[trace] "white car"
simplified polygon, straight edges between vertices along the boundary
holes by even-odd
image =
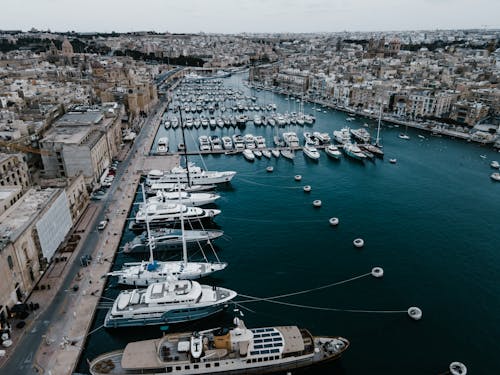
[[[98,230],[104,230],[108,223],[109,222],[105,220],[100,222],[99,223],[97,227]]]

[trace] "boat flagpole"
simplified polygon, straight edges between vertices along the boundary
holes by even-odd
[[[183,142],[184,146],[184,152],[186,168],[187,178],[187,186],[190,186],[189,169],[189,167],[187,155],[187,150],[185,138],[185,134],[183,122],[182,117],[182,113],[181,108],[179,105],[178,109],[180,117],[180,124],[182,135]]]
[[[144,205],[146,217],[146,221],[145,219],[146,225],[148,242],[149,246],[150,258],[149,260],[151,264],[154,262],[153,251],[153,245],[150,230],[149,222],[148,207],[145,195],[145,190],[144,185],[145,184],[141,183],[141,187]]]

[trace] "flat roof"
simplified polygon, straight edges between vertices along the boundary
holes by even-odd
[[[104,116],[101,111],[85,111],[83,112],[69,112],[63,115],[60,119],[56,121],[55,125],[56,127],[61,126],[78,126],[96,124],[100,122]]]
[[[46,188],[48,189],[39,190],[31,189],[24,194],[16,203],[0,216],[0,250],[4,248],[10,241],[14,241],[48,204],[56,194],[62,190],[57,188]]]
[[[48,131],[45,136],[41,141],[42,145],[45,142],[63,143],[66,144],[80,144],[92,129],[89,127],[74,127],[76,128],[68,127],[63,127],[61,128],[54,128]]]

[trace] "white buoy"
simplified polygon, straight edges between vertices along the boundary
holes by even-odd
[[[273,172],[274,169],[273,166],[268,166],[266,169],[267,172]]]
[[[311,187],[310,185],[306,185],[305,187],[304,185],[304,189],[303,187],[304,192],[310,192],[312,188]]]
[[[374,277],[379,278],[383,277],[384,273],[383,269],[380,267],[373,267],[371,271],[371,275]]]
[[[322,203],[321,200],[314,200],[313,202],[313,206],[316,207],[321,207]]]
[[[333,217],[329,219],[329,222],[331,226],[335,226],[339,224],[339,219],[337,217]]]
[[[353,242],[353,245],[358,248],[360,248],[364,246],[364,240],[360,238],[356,238]]]
[[[410,307],[408,310],[408,314],[410,317],[411,318],[415,320],[420,320],[422,317],[422,311],[420,308],[416,307]]]
[[[302,177],[301,175],[295,175],[294,177],[295,181],[301,181]]]
[[[450,373],[453,375],[466,375],[467,373],[467,369],[466,367],[463,363],[459,362],[452,362],[449,367]]]

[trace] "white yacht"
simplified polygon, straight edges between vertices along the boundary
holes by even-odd
[[[267,150],[268,149],[265,149],[261,150],[263,156],[267,158],[268,159],[272,158],[271,157],[271,151]],[[279,157],[279,154],[278,155]]]
[[[312,136],[313,135],[321,144],[326,144],[330,143],[331,139],[331,138],[328,133],[324,132],[313,132]]]
[[[245,134],[243,138],[245,143],[245,148],[248,149],[252,150],[253,149],[256,147],[255,142],[254,136],[251,134]]]
[[[198,137],[199,143],[199,147],[200,151],[209,151],[211,150],[210,143],[208,136],[204,135],[202,135]]]
[[[399,136],[400,139],[409,140],[410,138],[411,137],[406,134],[402,133],[400,133]]]
[[[306,143],[303,148],[303,151],[306,156],[313,160],[318,160],[320,157],[320,155],[318,151],[314,145],[313,145]]]
[[[327,145],[329,146],[325,147],[325,153],[329,156],[335,159],[339,159],[341,157],[341,153],[335,145]]]
[[[314,138],[310,132],[303,132],[303,133],[305,144],[315,145],[319,145],[319,140],[317,140],[315,136]]]
[[[135,237],[130,242],[126,243],[123,249],[123,253],[144,253],[149,251],[150,242],[156,251],[169,251],[178,250],[182,248],[183,235],[186,242],[186,246],[191,247],[198,247],[214,240],[222,236],[224,232],[220,230],[185,230],[168,228],[158,228],[154,229],[151,229],[149,239],[146,231]]]
[[[157,148],[157,154],[166,154],[168,151],[168,147],[169,141],[168,137],[161,137],[160,139],[159,137]]]
[[[293,160],[295,158],[295,154],[293,150],[289,149],[281,149],[280,152],[283,157],[287,159]]]
[[[266,141],[264,137],[262,136],[255,136],[254,139],[255,144],[258,149],[265,149],[266,147]]]
[[[199,167],[195,166],[193,163],[189,163],[187,169],[179,166],[173,168],[169,171],[164,172],[157,170],[151,170],[147,176],[150,182],[171,183],[184,183],[188,182],[188,173],[189,175],[189,183],[194,184],[203,185],[230,182],[236,173],[233,171],[225,171],[221,172],[217,171],[205,171]]]
[[[210,136],[209,139],[211,145],[211,149],[214,151],[218,151],[222,150],[222,144],[221,140],[218,136],[214,135],[215,136]]]
[[[245,143],[243,137],[240,135],[236,134],[232,136],[233,143],[236,150],[244,150],[245,148]]]
[[[262,119],[260,115],[255,115],[253,120],[254,124],[258,126],[258,125],[262,125]]]
[[[351,129],[350,131],[352,135],[353,135],[355,139],[363,143],[369,143],[371,137],[368,131],[364,128],[360,128],[358,129]]]
[[[153,182],[150,186],[147,186],[146,191],[147,195],[156,195],[158,191],[164,191],[169,192],[178,191],[179,187],[181,191],[192,192],[197,192],[214,190],[217,187],[214,185],[192,185],[190,186],[186,184],[164,183],[159,183]],[[148,180],[146,180],[146,185],[148,185]]]
[[[256,157],[260,159],[262,156],[262,152],[258,149],[253,149],[252,151],[255,156]]]
[[[286,145],[293,148],[298,147],[300,146],[299,141],[299,140],[296,133],[294,132],[286,132],[284,133],[283,134],[283,139]]]
[[[226,150],[232,150],[233,148],[233,143],[230,137],[228,136],[223,136],[222,139],[223,148]]]
[[[350,129],[349,127],[345,127],[340,130],[333,131],[333,134],[335,141],[341,144],[351,143],[349,142],[351,141],[350,134]]]
[[[271,149],[271,153],[275,158],[279,158],[280,154],[280,151],[277,149]]]
[[[200,319],[214,314],[223,310],[228,307],[230,301],[236,297],[238,293],[225,288],[202,285],[195,281],[189,280],[180,280],[170,275],[167,281],[152,284],[146,289],[125,290],[120,293],[107,314],[104,323],[104,327],[110,328],[167,324],[186,322]]]
[[[244,156],[246,160],[250,161],[254,161],[255,160],[255,156],[251,149],[244,149],[243,152],[243,156]]]
[[[343,147],[346,154],[352,158],[362,161],[366,159],[366,156],[356,144],[349,143],[345,143]]]
[[[102,354],[89,363],[89,370],[92,375],[138,374],[142,373],[157,374],[169,373],[183,375],[206,374],[226,374],[230,375],[251,374],[259,374],[277,372],[283,373],[323,362],[329,362],[339,359],[350,344],[347,339],[339,336],[313,336],[308,330],[294,326],[277,326],[248,329],[242,320],[235,318],[233,329],[217,328],[201,331],[167,334],[160,338],[129,343],[124,349]]]
[[[220,198],[220,195],[209,193],[194,193],[182,191],[173,192],[157,191],[156,195],[152,197],[147,199],[147,203],[178,203],[183,204],[187,206],[201,206],[214,203],[218,199]]]
[[[491,167],[495,169],[499,169],[500,167],[500,163],[497,161],[492,161],[490,164]]]
[[[169,203],[147,203],[142,205],[136,215],[135,220],[131,222],[131,229],[139,229],[144,228],[147,220],[150,225],[171,225],[179,223],[182,215],[185,220],[198,220],[212,218],[220,213],[220,210],[212,209],[202,209],[198,207],[188,207],[184,205]]]

